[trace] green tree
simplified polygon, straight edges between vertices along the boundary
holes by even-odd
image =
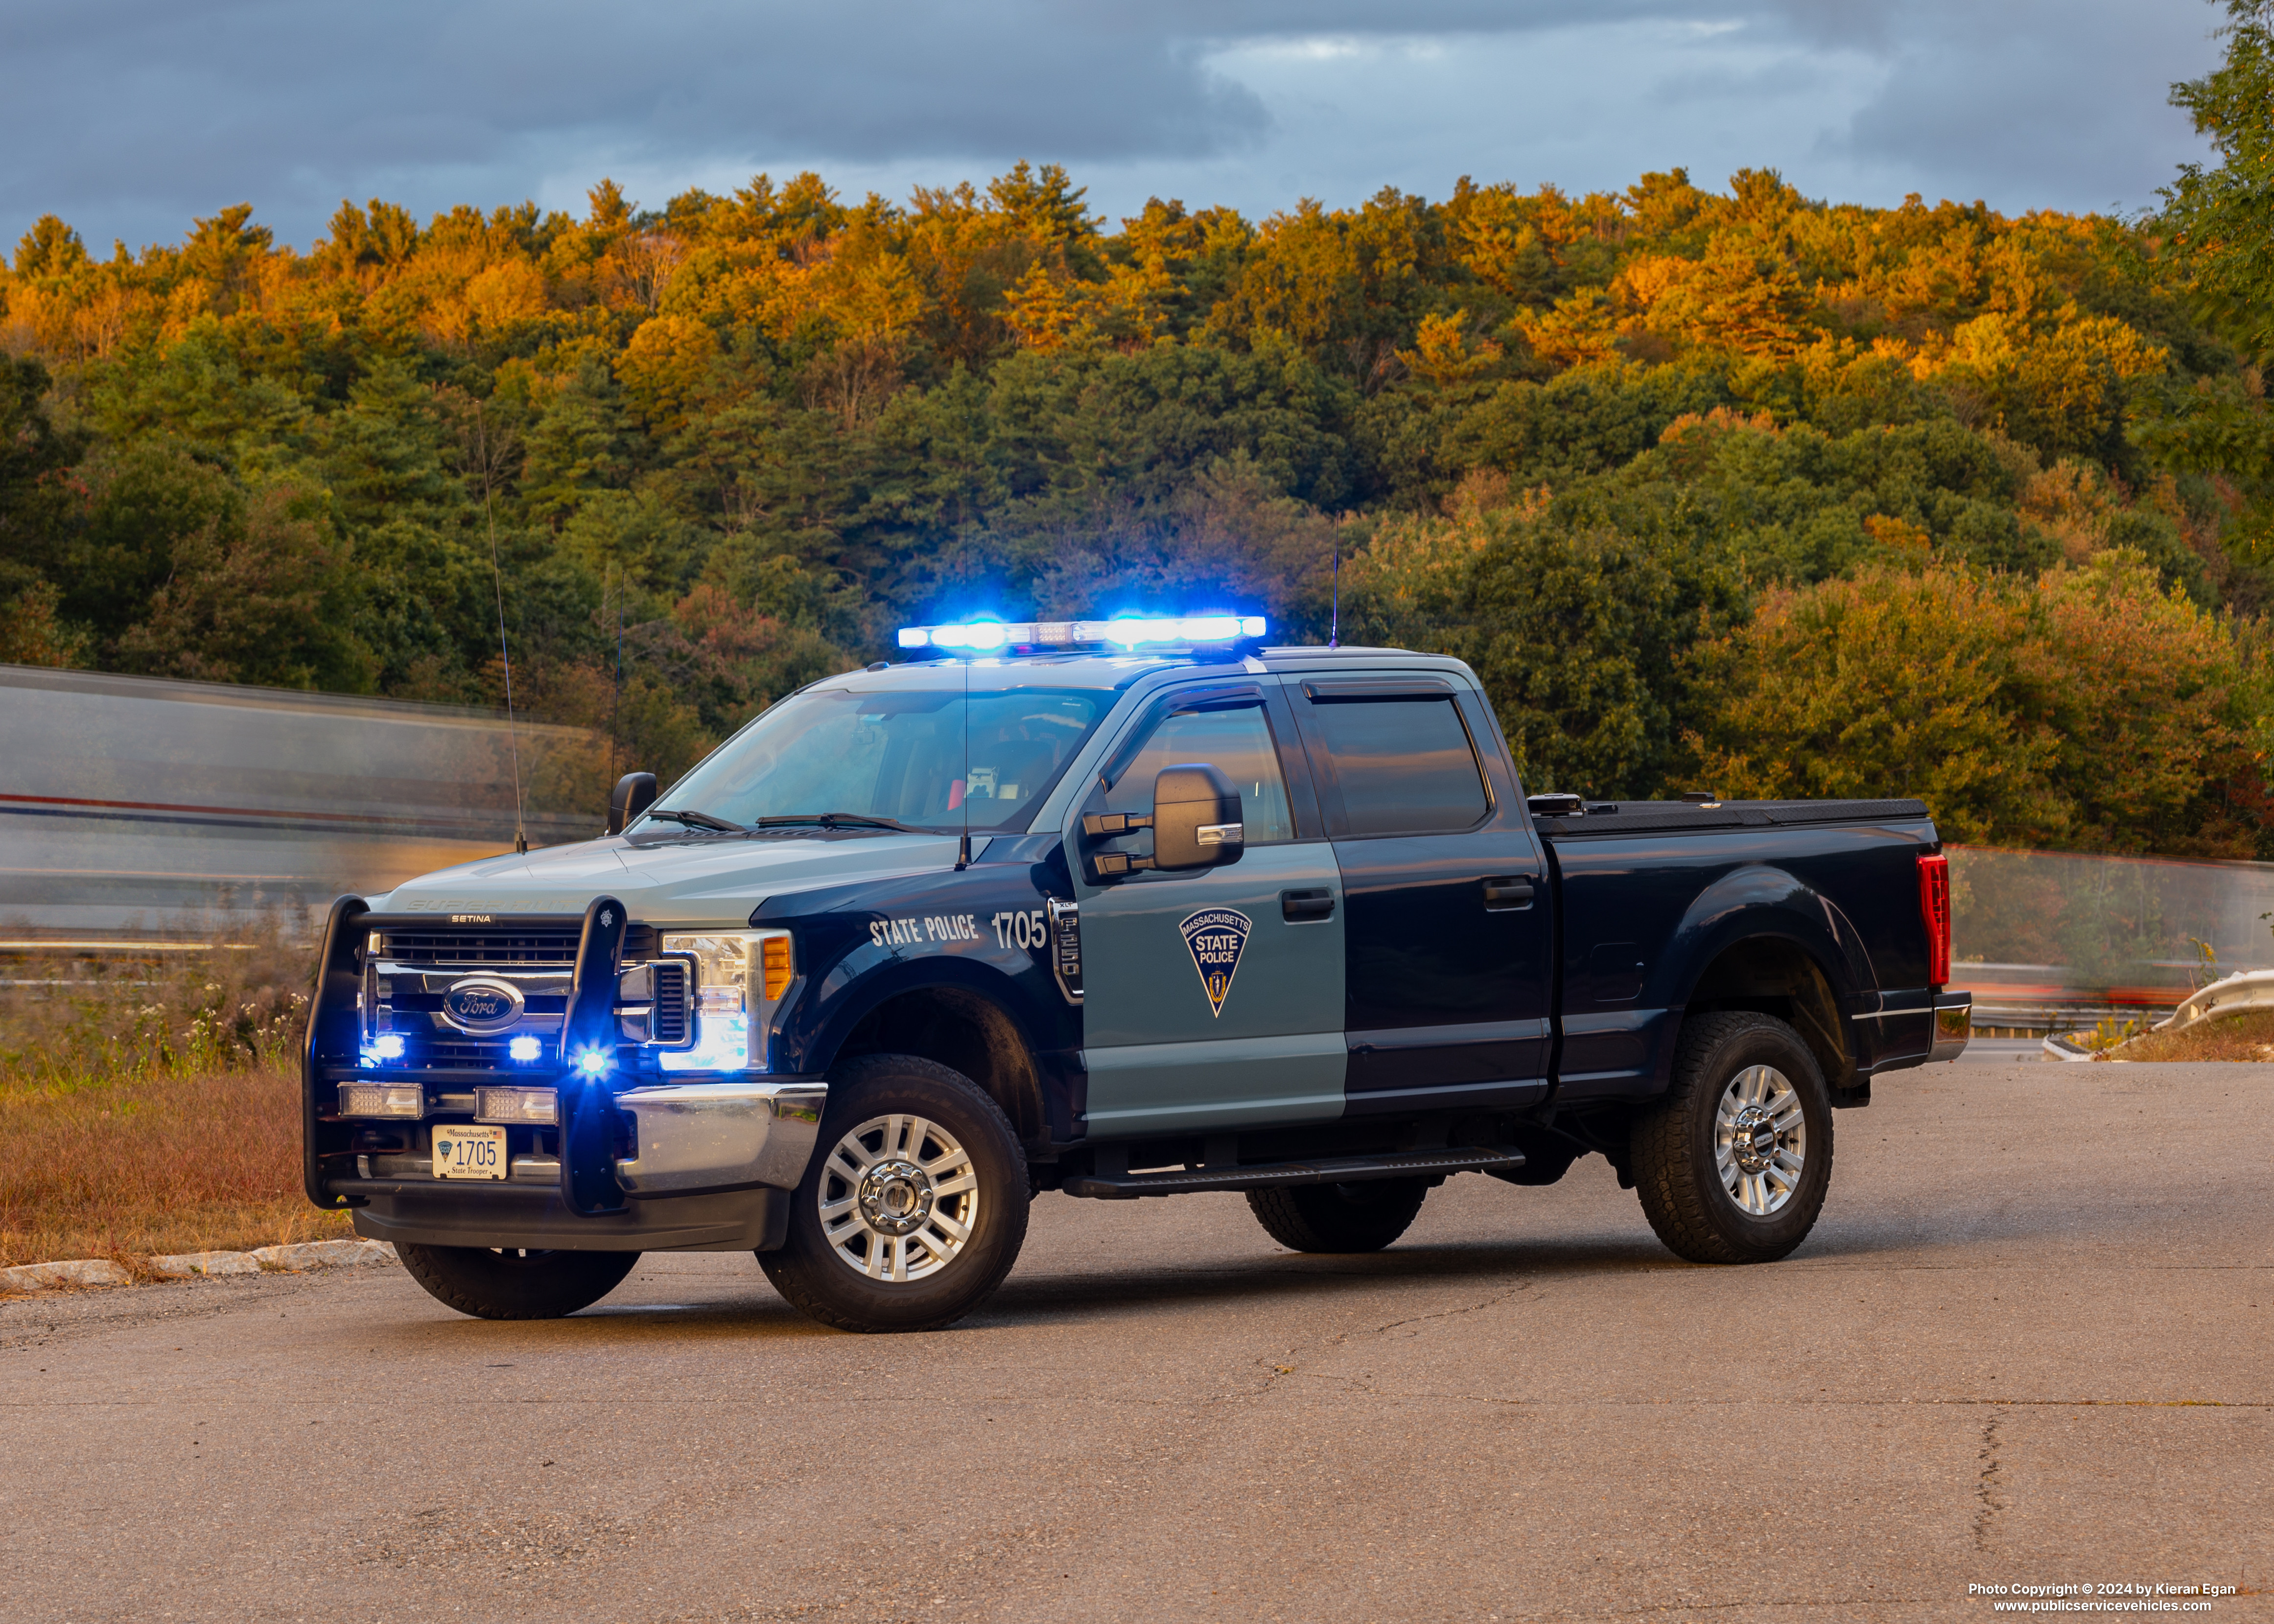
[[[2221,31],[2226,42],[2223,62],[2211,72],[2173,86],[2170,101],[2190,114],[2197,132],[2209,138],[2220,160],[2215,167],[2184,163],[2175,184],[2164,190],[2164,224],[2172,233],[2189,276],[2191,290],[2221,326],[2257,358],[2274,358],[2274,4],[2267,0],[2225,0],[2230,21]]]

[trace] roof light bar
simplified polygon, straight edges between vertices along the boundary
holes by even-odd
[[[1007,623],[990,620],[940,626],[903,628],[897,634],[900,649],[984,653],[1012,646],[1051,646],[1109,643],[1132,650],[1142,644],[1211,644],[1263,637],[1267,628],[1266,617],[1212,614],[1184,617],[1121,616],[1110,620]]]

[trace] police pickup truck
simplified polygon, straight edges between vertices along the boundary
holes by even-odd
[[[787,1301],[825,1324],[864,1332],[936,1328],[972,1310],[1013,1267],[1036,1192],[1096,1200],[1239,1191],[1274,1240],[1301,1252],[1365,1252],[1394,1243],[1433,1188],[1459,1172],[1546,1185],[1590,1152],[1606,1157],[1669,1249],[1701,1264],[1780,1259],[1805,1238],[1826,1199],[1837,1108],[1865,1105],[1880,1074],[1956,1056],[1969,1033],[1969,994],[1950,991],[1948,874],[1927,808],[1915,801],[1600,802],[1525,793],[1477,679],[1457,660],[1379,649],[1263,646],[1261,621],[1208,619],[911,628],[906,659],[818,681],[768,709],[659,798],[645,773],[617,785],[605,838],[466,864],[330,909],[305,1059],[305,1178],[309,1199],[386,1241],[438,1299],[486,1318],[557,1317],[605,1296],[644,1251],[751,1251]]]

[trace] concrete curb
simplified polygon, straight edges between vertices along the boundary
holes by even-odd
[[[142,1260],[147,1270],[164,1280],[245,1274],[397,1262],[392,1244],[363,1239],[280,1244],[245,1252],[207,1252],[154,1257]],[[82,1259],[26,1265],[0,1269],[0,1292],[26,1292],[69,1287],[119,1286],[134,1283],[134,1276],[126,1267],[109,1259]]]
[[[131,1284],[133,1277],[121,1265],[108,1259],[80,1259],[12,1267],[0,1273],[0,1287],[20,1290],[38,1290],[70,1286],[109,1286]]]

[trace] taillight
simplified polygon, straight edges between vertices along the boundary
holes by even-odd
[[[1921,914],[1928,944],[1928,984],[1937,987],[1943,986],[1949,981],[1952,949],[1952,914],[1947,857],[1939,853],[1919,855],[1917,861]]]

